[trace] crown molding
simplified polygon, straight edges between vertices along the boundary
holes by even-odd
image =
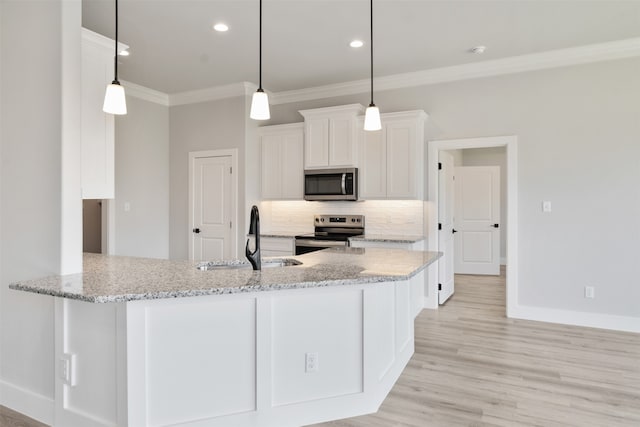
[[[517,56],[408,73],[404,73],[376,78],[376,89],[380,91],[428,85],[538,70],[561,67],[640,56],[640,37],[622,40]],[[361,80],[275,93],[270,97],[270,101],[273,105],[364,93],[369,92],[370,79]]]
[[[169,107],[170,103],[170,96],[168,94],[126,81],[121,80],[121,84],[125,87],[126,95],[138,98],[147,101]]]
[[[183,92],[169,95],[169,106],[175,106],[196,103],[204,102],[228,98],[242,96],[247,96],[257,90],[257,85],[249,82],[241,82],[227,85],[213,87],[205,89]]]
[[[92,44],[113,53],[114,47],[114,40],[100,34],[92,31],[86,28],[82,27],[81,30],[81,37],[83,42]],[[128,45],[118,41],[118,51],[129,49]]]
[[[640,38],[635,38],[524,55],[414,72],[393,75],[376,78],[376,90],[381,91],[429,85],[554,68],[635,57],[640,56]],[[173,94],[167,94],[128,82],[125,84],[129,95],[167,106],[174,106],[211,101],[240,96],[249,96],[257,90],[257,85],[250,82],[244,82]],[[353,81],[281,92],[268,92],[270,104],[275,105],[356,94],[367,93],[370,89],[370,79]],[[83,39],[108,47],[113,48],[112,40],[83,28]]]

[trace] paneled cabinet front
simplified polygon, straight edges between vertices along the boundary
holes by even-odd
[[[114,116],[102,111],[105,90],[113,77],[113,41],[107,38],[83,28],[82,33],[81,78],[81,163],[82,195],[83,199],[105,199],[114,198],[115,189],[114,178]]]
[[[292,124],[262,127],[258,129],[260,139],[261,155],[262,199],[269,200],[303,200],[303,151],[304,123]]]
[[[424,121],[427,116],[423,111],[411,111],[400,113],[390,113],[381,115],[382,130],[373,132],[362,130],[363,119],[359,119],[360,165],[359,173],[360,185],[360,194],[363,199],[419,199],[423,198],[424,160]]]
[[[336,167],[358,167],[357,115],[363,112],[363,106],[358,104],[299,111],[305,117],[304,162],[305,169]]]

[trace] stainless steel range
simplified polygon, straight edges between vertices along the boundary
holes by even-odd
[[[306,253],[333,247],[344,247],[348,246],[348,238],[364,234],[365,224],[365,219],[363,215],[314,215],[314,233],[303,235],[295,236],[296,255],[300,255]]]

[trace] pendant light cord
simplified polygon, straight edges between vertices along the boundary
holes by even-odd
[[[370,0],[370,65],[371,83],[370,81],[371,87],[371,99],[370,106],[374,106],[373,95],[373,90],[374,92],[373,85],[373,0]]]
[[[260,0],[259,3],[259,58],[259,86],[258,90],[262,92],[262,0]]]
[[[115,0],[115,41],[114,64],[114,83],[118,81],[118,68],[117,64],[118,60],[118,0]]]

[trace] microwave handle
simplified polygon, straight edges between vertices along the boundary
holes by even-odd
[[[346,173],[343,173],[342,176],[341,184],[342,194],[345,195],[346,195]]]

